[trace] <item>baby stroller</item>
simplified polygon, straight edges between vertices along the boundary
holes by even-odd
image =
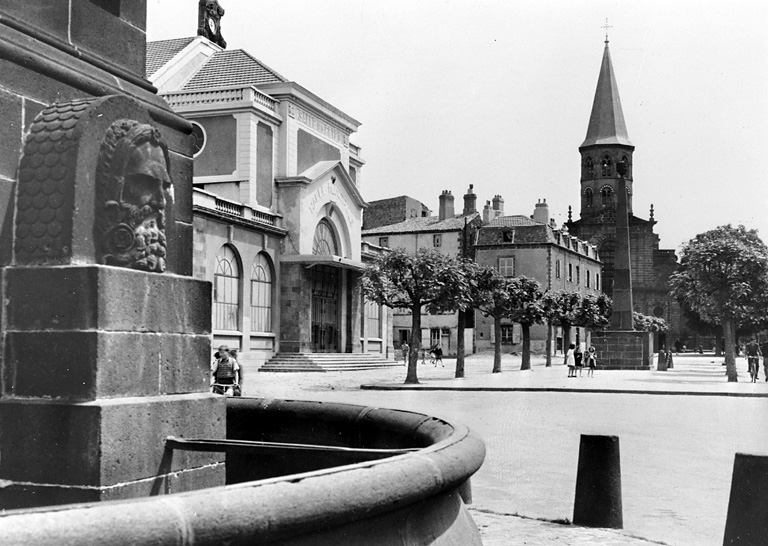
[[[241,386],[238,384],[229,384],[213,383],[211,386],[211,392],[215,394],[223,395],[229,397],[240,397],[242,394]]]

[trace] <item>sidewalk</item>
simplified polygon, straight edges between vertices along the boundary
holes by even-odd
[[[673,395],[759,397],[768,397],[768,387],[762,366],[758,383],[750,383],[745,357],[737,357],[736,364],[740,381],[728,384],[722,358],[710,354],[683,354],[674,356],[674,368],[666,371],[616,370],[596,370],[593,377],[588,377],[586,368],[580,377],[569,378],[561,356],[553,357],[551,367],[546,367],[545,356],[532,355],[531,370],[520,371],[521,356],[506,354],[502,355],[502,373],[492,373],[494,355],[487,353],[469,355],[465,360],[465,378],[455,379],[455,359],[446,358],[442,367],[418,361],[418,384],[405,384],[406,366],[353,372],[305,373],[256,373],[256,369],[246,369],[245,396],[260,396],[256,392],[249,394],[248,389],[257,379],[260,387],[268,387],[270,397],[280,397],[279,391],[294,392],[298,390],[433,390],[456,391],[555,391]]]
[[[445,359],[444,366],[418,363],[419,385],[405,385],[406,370],[405,366],[355,372],[303,373],[259,373],[246,369],[243,395],[290,399],[324,399],[333,394],[335,398],[360,404],[361,390],[382,391],[431,391],[439,397],[439,391],[446,391],[446,397],[459,395],[454,391],[494,392],[513,391],[583,393],[610,393],[690,396],[739,397],[768,397],[768,386],[761,367],[760,382],[750,384],[745,358],[736,359],[740,382],[728,384],[722,357],[689,354],[674,356],[674,368],[665,372],[598,370],[589,378],[585,369],[581,377],[569,378],[561,357],[554,358],[552,367],[545,367],[545,357],[533,356],[531,370],[520,371],[521,356],[505,354],[502,358],[502,373],[492,374],[493,354],[470,355],[465,361],[465,378],[455,379],[455,359]],[[643,538],[624,530],[594,529],[527,517],[475,505],[468,508],[480,531],[485,546],[504,546],[515,545],[540,546],[553,544],[572,545],[633,545],[666,544],[660,541]],[[730,469],[723,471],[730,476]]]

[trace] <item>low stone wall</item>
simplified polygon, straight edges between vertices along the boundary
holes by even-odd
[[[481,439],[465,427],[425,415],[402,411],[339,404],[255,399],[229,400],[228,405],[228,437],[311,443],[334,441],[332,445],[375,448],[416,447],[418,451],[385,459],[307,471],[197,491],[137,500],[61,506],[31,511],[9,511],[0,515],[0,544],[73,545],[178,545],[263,544],[293,546],[359,544],[397,546],[404,544],[481,546],[480,536],[459,493],[466,490],[469,477],[480,468],[486,451]],[[228,484],[243,477],[228,473]],[[232,472],[239,464],[233,460]]]
[[[618,330],[612,331],[593,331],[591,335],[591,341],[596,350],[597,358],[597,369],[648,370],[652,367],[653,351],[652,334],[648,332]]]

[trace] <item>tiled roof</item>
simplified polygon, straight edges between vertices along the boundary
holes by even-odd
[[[147,42],[145,71],[147,77],[151,76],[167,63],[178,53],[185,47],[195,39],[192,37],[171,39],[151,42]]]
[[[513,216],[504,216],[498,217],[490,221],[487,225],[489,227],[512,227],[535,226],[544,225],[524,215],[515,215]]]
[[[239,49],[237,50],[226,50],[215,53],[208,61],[183,87],[184,91],[214,87],[222,87],[244,85],[251,85],[258,86],[262,84],[289,82],[288,80],[244,51]]]
[[[478,216],[478,212],[467,216],[457,216],[440,221],[437,216],[411,218],[399,223],[374,228],[362,231],[362,235],[415,233],[420,232],[433,232],[456,231],[461,230],[465,224],[465,218],[468,223]]]

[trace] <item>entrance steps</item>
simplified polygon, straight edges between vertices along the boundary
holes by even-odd
[[[377,353],[278,353],[258,369],[259,372],[320,372],[353,371],[376,369],[401,365],[392,360],[388,359]]]

